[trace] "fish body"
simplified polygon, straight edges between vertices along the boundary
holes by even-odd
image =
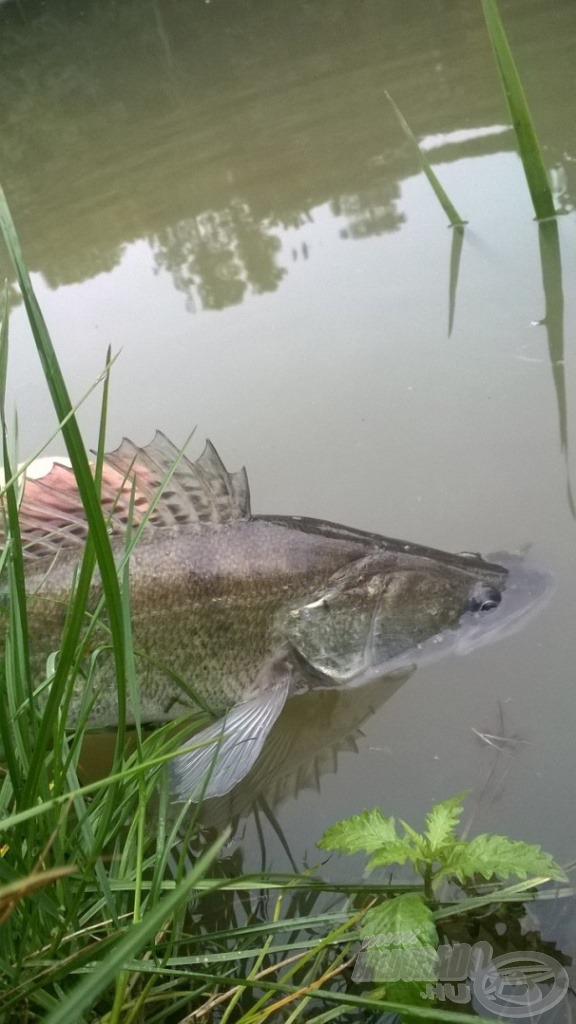
[[[504,588],[507,570],[482,562],[421,548],[350,530],[343,534],[336,525],[314,520],[259,517],[223,525],[199,524],[145,531],[130,557],[131,602],[134,646],[138,663],[140,714],[144,721],[161,722],[184,712],[191,702],[173,678],[181,678],[201,701],[221,712],[260,695],[271,683],[258,669],[283,655],[290,664],[288,694],[319,686],[359,685],[390,666],[417,659],[418,645],[448,629],[456,629],[478,587],[491,591]],[[41,658],[58,646],[77,555],[69,550],[60,554],[51,570],[41,558],[27,569],[33,648]],[[93,726],[111,726],[117,723],[116,689],[113,658],[104,648],[96,676],[99,693],[89,719]],[[91,653],[105,645],[105,635],[99,629],[91,642]],[[71,722],[76,718],[83,694],[79,692],[77,705],[70,706]],[[121,558],[121,544],[115,541],[116,557]]]
[[[101,500],[110,517],[111,541],[118,561],[124,552],[126,519],[132,514],[134,525],[151,515],[130,555],[130,594],[141,720],[160,723],[201,703],[226,716],[195,739],[204,744],[175,762],[176,791],[184,796],[212,769],[205,796],[228,792],[253,765],[288,696],[322,687],[347,688],[362,685],[391,671],[486,642],[509,583],[509,569],[475,555],[455,555],[323,521],[299,517],[251,516],[246,473],[228,474],[211,444],[196,463],[183,458],[160,432],[146,449],[126,441],[107,457]],[[56,462],[44,478],[26,483],[20,516],[26,555],[26,572],[34,667],[41,679],[45,657],[58,646],[83,536],[83,517],[71,471]],[[93,656],[91,725],[110,726],[117,723],[116,679],[104,624],[94,631],[86,657]],[[82,674],[68,716],[72,727],[87,699]],[[91,602],[95,607],[100,592],[96,577]],[[517,600],[514,621],[522,617],[522,602]],[[214,768],[215,743],[219,758]]]

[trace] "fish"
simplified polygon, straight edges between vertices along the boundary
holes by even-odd
[[[116,561],[124,554],[128,527],[143,529],[129,557],[130,599],[141,723],[160,724],[199,707],[208,707],[216,720],[192,738],[188,749],[174,758],[171,770],[174,801],[183,800],[200,791],[205,799],[225,795],[251,770],[288,697],[324,688],[352,689],[452,653],[464,654],[521,627],[551,589],[546,575],[511,562],[511,568],[469,552],[454,554],[306,516],[252,515],[247,471],[229,473],[209,440],[197,461],[190,460],[160,430],[145,448],[125,438],[119,447],[105,456],[100,491]],[[73,471],[64,459],[55,458],[26,477],[18,516],[24,549],[32,669],[38,681],[45,679],[47,655],[58,650],[71,589],[88,530]],[[67,727],[71,729],[89,706],[89,727],[113,727],[119,721],[115,669],[104,618],[88,642],[68,712]],[[95,609],[102,592],[96,572],[89,607]],[[128,700],[128,722],[137,715]]]

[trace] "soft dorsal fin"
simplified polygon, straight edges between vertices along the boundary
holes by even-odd
[[[158,430],[152,442],[142,449],[126,438],[116,450],[106,455],[102,473],[101,502],[109,521],[111,534],[122,535],[129,517],[134,487],[133,521],[136,526],[141,522],[167,475],[174,470],[149,520],[151,527],[209,524],[217,525],[248,519],[250,515],[249,487],[245,469],[232,474],[227,472],[213,445],[208,440],[200,458],[192,463]],[[62,549],[80,546],[87,538],[87,525],[74,474],[67,459],[38,460],[48,467],[41,476],[35,473],[36,466],[29,467],[20,507],[20,525],[25,558],[29,560],[56,555]]]

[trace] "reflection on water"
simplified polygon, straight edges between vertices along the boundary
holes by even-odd
[[[264,802],[267,809],[275,810],[286,800],[294,799],[303,789],[311,788],[320,791],[322,776],[337,772],[340,754],[347,752],[357,752],[357,740],[362,735],[361,727],[377,710],[386,704],[411,675],[411,671],[402,671],[353,690],[316,690],[290,699],[273,727],[253,768],[233,790],[224,797],[204,801],[200,820],[207,826],[221,828],[232,823],[237,829],[239,820]],[[112,767],[116,738],[115,731],[97,731],[87,734],[80,759],[81,777],[87,782],[106,777]],[[135,733],[129,731],[126,752],[128,756],[135,748]]]
[[[266,222],[256,220],[248,206],[240,201],[232,200],[229,206],[221,211],[207,211],[192,219],[167,227],[151,238],[156,266],[171,273],[175,286],[187,296],[187,308],[193,312],[198,305],[204,309],[219,309],[241,302],[248,290],[255,294],[275,291],[287,270],[276,264],[276,255],[282,244]]]
[[[337,772],[339,754],[355,751],[362,724],[389,700],[411,674],[406,672],[397,678],[385,677],[365,686],[352,690],[319,690],[291,699],[272,729],[261,754],[252,770],[232,792],[224,797],[206,801],[202,809],[202,821],[220,828],[246,814],[264,800],[266,807],[275,810],[287,799],[295,798],[302,790],[309,788],[320,789],[323,775]]]
[[[370,188],[359,194],[342,195],[333,199],[330,204],[331,213],[336,217],[345,219],[346,225],[340,229],[340,237],[344,239],[359,239],[378,236],[384,232],[398,230],[405,219],[404,215],[397,210],[396,203],[399,197],[399,188],[388,188],[384,186]]]
[[[561,255],[558,228],[555,220],[539,222],[538,235],[545,306],[545,316],[540,322],[546,329],[549,355],[558,409],[560,448],[565,457],[567,502],[573,517],[576,518],[576,509],[571,486],[568,444],[568,415],[564,358],[564,302]]]
[[[450,260],[449,289],[449,295],[448,334],[449,338],[451,336],[454,323],[458,278],[465,230],[464,225],[455,225],[452,229],[453,233],[452,240]]]
[[[65,0],[29,3],[4,6],[0,15],[0,63],[2,67],[0,165],[32,269],[40,271],[53,288],[115,268],[127,243],[144,237],[153,249],[158,267],[167,269],[192,306],[216,310],[240,302],[248,289],[260,294],[277,288],[288,268],[277,266],[277,227],[304,223],[315,208],[325,203],[346,222],[341,236],[359,240],[400,228],[406,215],[397,208],[400,181],[417,172],[418,159],[404,138],[384,97],[393,73],[397,98],[412,127],[443,162],[513,148],[512,135],[490,121],[489,91],[474,89],[474,78],[492,78],[482,21],[470,4],[412,3],[409,17],[397,0],[332,3],[328,17],[322,4],[243,3],[144,3],[128,0],[120,6],[104,1],[80,8]],[[576,182],[574,160],[554,138],[559,118],[552,113],[544,121],[542,136],[566,209],[573,208]],[[535,7],[531,18],[518,25],[524,36],[514,40],[519,57],[537,36],[541,12]],[[413,66],[424,85],[415,103]],[[558,4],[558,19],[571,17],[566,4]],[[398,58],[408,52],[411,61],[403,67]]]

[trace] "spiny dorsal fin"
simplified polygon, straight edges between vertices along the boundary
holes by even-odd
[[[124,477],[135,480],[137,493],[141,491],[150,500],[154,497],[165,478],[177,462],[176,467],[153,514],[152,521],[165,525],[208,523],[221,524],[249,518],[250,514],[249,488],[245,469],[233,474],[228,473],[211,442],[207,441],[202,455],[194,463],[179,454],[178,450],[161,431],[157,431],[154,440],[144,448],[139,448],[125,438],[119,448],[105,456],[106,463]]]
[[[159,430],[150,444],[142,448],[125,438],[116,450],[106,455],[102,474],[101,503],[113,535],[121,535],[125,530],[132,504],[134,525],[141,523],[165,478],[179,461],[149,520],[152,527],[227,523],[250,518],[249,488],[245,470],[229,474],[209,440],[200,458],[195,463],[180,455],[178,450]],[[50,459],[45,474],[35,478],[33,466],[28,470],[20,508],[20,525],[25,558],[29,560],[56,555],[60,550],[81,546],[87,538],[87,525],[74,474],[66,459]]]

